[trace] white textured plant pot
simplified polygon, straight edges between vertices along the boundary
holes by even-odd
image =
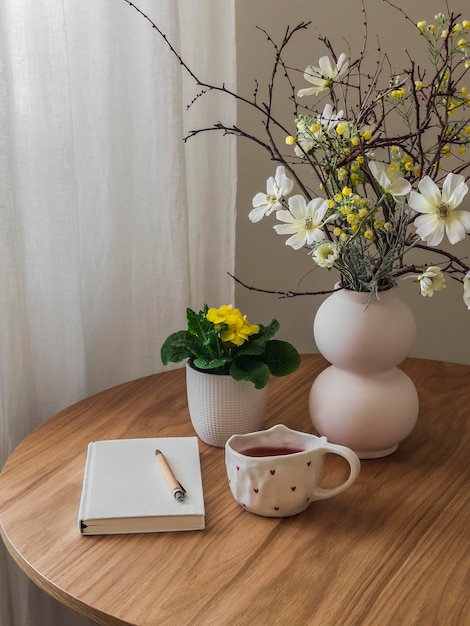
[[[360,458],[378,458],[390,454],[396,450],[400,441],[409,435],[416,423],[419,407],[417,391],[411,379],[397,367],[408,355],[413,345],[416,332],[416,325],[413,313],[400,297],[396,288],[379,293],[379,299],[368,299],[368,294],[344,290],[339,290],[327,298],[319,308],[314,320],[314,337],[319,351],[332,364],[315,379],[310,391],[309,406],[311,420],[318,433],[327,437],[329,441],[352,448]]]
[[[236,381],[230,376],[224,376],[207,373],[196,370],[187,363],[186,368],[186,384],[188,405],[191,421],[195,431],[202,441],[212,446],[219,447],[224,447],[227,440],[234,434],[244,434],[261,430],[267,405],[268,391],[268,386],[261,389],[256,389],[253,384],[247,381]]]

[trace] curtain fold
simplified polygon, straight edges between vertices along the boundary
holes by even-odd
[[[123,0],[1,0],[0,17],[0,466],[25,435],[54,413],[85,396],[121,382],[163,370],[158,351],[167,334],[185,326],[185,307],[199,308],[206,302],[215,306],[233,301],[234,285],[226,273],[234,271],[236,156],[234,140],[209,132],[184,142],[187,132],[221,119],[235,123],[235,101],[222,95],[207,96],[186,107],[200,91],[150,24]],[[136,4],[160,26],[202,80],[224,82],[233,89],[236,81],[234,0],[141,0]],[[29,584],[1,546],[0,561],[0,622],[2,626],[81,624],[88,622],[72,615]]]

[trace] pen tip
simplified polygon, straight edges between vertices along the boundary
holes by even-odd
[[[161,451],[158,449],[156,449],[155,454],[157,455],[161,454]]]

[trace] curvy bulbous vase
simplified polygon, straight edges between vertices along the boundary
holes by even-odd
[[[352,448],[360,458],[377,458],[389,455],[396,450],[400,441],[407,437],[415,426],[419,409],[418,394],[412,381],[398,366],[409,354],[415,339],[416,325],[413,313],[400,297],[397,289],[380,292],[377,298],[368,294],[341,289],[335,292],[322,303],[315,317],[314,326],[314,337],[319,351],[331,364],[314,380],[309,397],[309,409],[312,422],[317,431],[331,442]]]

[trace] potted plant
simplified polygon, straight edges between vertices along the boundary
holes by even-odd
[[[261,430],[267,401],[267,386],[271,376],[285,376],[296,370],[300,363],[300,354],[290,343],[272,338],[280,328],[277,320],[272,320],[268,326],[251,324],[242,313],[231,305],[224,305],[219,308],[209,308],[207,304],[198,312],[187,308],[187,329],[172,333],[161,346],[162,363],[187,361],[186,372],[188,405],[192,423],[200,438],[211,445],[222,447],[232,434]]]

